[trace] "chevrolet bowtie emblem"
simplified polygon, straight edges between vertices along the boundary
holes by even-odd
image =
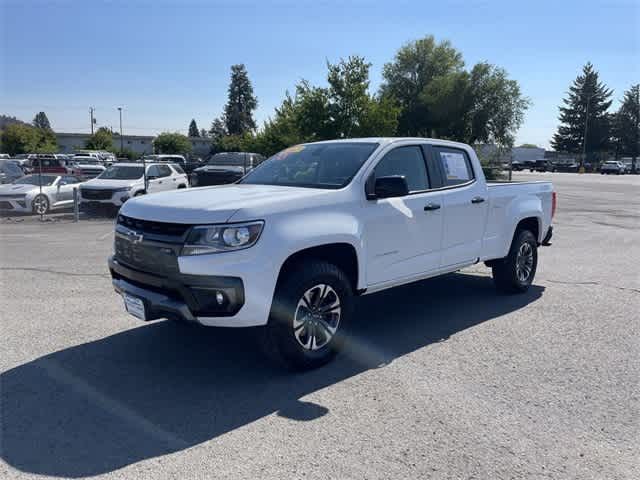
[[[142,242],[144,238],[143,234],[141,234],[131,230],[128,230],[125,234],[127,238],[131,243],[136,244],[140,243]]]

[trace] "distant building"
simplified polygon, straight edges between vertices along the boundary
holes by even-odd
[[[92,135],[85,133],[58,133],[57,131],[56,136],[57,142],[60,153],[72,153],[77,150],[86,148],[86,143]],[[153,136],[127,135],[123,135],[123,147],[140,155],[153,153]],[[114,150],[120,150],[121,145],[120,136],[113,135],[113,146]]]
[[[87,133],[55,133],[60,154],[61,153],[72,153],[78,150],[86,148],[86,143],[89,139],[91,135]],[[141,155],[154,153],[153,146],[154,136],[132,135],[123,135],[123,147],[136,153]],[[188,137],[192,147],[192,155],[198,156],[203,158],[209,155],[211,148],[211,139],[204,137]],[[117,151],[121,148],[120,136],[114,134],[113,139],[113,149]]]

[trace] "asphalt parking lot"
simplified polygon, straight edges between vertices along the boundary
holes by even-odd
[[[560,196],[552,247],[542,249],[536,283],[525,296],[497,295],[485,266],[361,298],[357,311],[357,322],[346,353],[324,368],[300,375],[277,370],[264,361],[248,331],[199,328],[162,321],[144,324],[127,315],[112,288],[105,262],[112,245],[112,219],[95,219],[72,223],[65,215],[43,224],[32,218],[0,219],[1,338],[0,375],[1,403],[0,474],[2,478],[102,476],[116,478],[343,478],[474,478],[478,479],[545,478],[640,479],[640,176],[604,177],[597,175],[517,173],[515,179],[552,179]]]

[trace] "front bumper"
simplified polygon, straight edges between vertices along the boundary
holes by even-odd
[[[189,321],[197,321],[197,317],[232,317],[240,311],[244,304],[244,285],[241,279],[236,277],[218,276],[189,275],[177,273],[163,276],[141,271],[123,264],[113,257],[108,261],[114,288],[120,294],[127,293],[142,300],[145,305],[148,321],[165,317],[175,317]]]
[[[0,211],[5,212],[30,212],[31,208],[30,202],[25,198],[17,198],[0,198]]]
[[[80,196],[79,201],[81,206],[88,207],[101,207],[112,206],[119,207],[123,205],[130,197],[130,191],[116,191],[112,193],[111,197],[106,199],[102,198],[101,199],[95,198],[88,198],[83,195],[82,189],[80,189]]]

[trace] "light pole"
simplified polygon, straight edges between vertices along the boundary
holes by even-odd
[[[594,95],[589,95],[586,100],[585,115],[585,126],[583,140],[583,155],[580,167],[579,168],[579,173],[585,173],[585,166],[587,151],[587,140],[588,126],[589,104],[591,99]]]
[[[121,107],[117,107],[118,111],[119,111],[120,131],[120,143],[121,149],[120,153],[122,154],[123,150],[123,141],[122,122],[122,111],[123,107],[119,106]]]

